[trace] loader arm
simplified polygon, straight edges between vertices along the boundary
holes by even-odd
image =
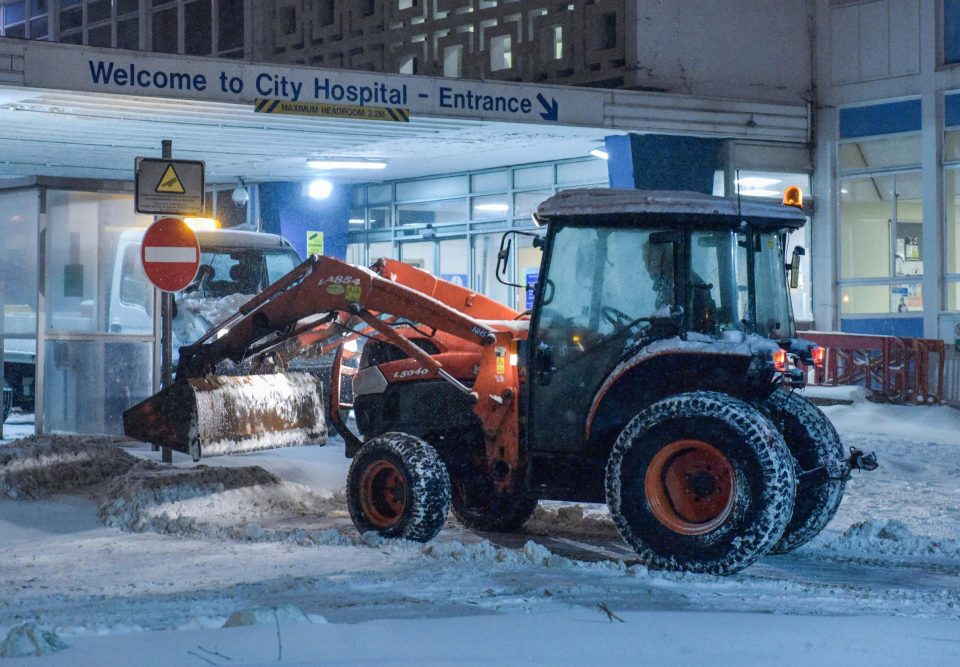
[[[231,438],[264,441],[260,428],[279,433],[295,423],[298,434],[324,431],[322,409],[317,410],[316,387],[305,388],[302,379],[270,384],[269,400],[261,400],[255,388],[243,395],[249,383],[288,376],[211,376],[221,361],[242,362],[284,345],[304,344],[310,334],[325,347],[334,347],[355,335],[359,327],[394,344],[431,371],[469,395],[484,432],[488,462],[506,485],[519,461],[518,405],[519,375],[516,363],[516,328],[509,322],[482,321],[410,286],[363,268],[330,257],[313,256],[240,308],[237,313],[209,331],[195,344],[181,348],[176,382],[123,414],[126,434],[198,456],[200,451],[215,437],[217,446]],[[479,373],[470,388],[445,371],[441,363],[415,345],[403,333],[419,326],[442,331],[480,347]],[[470,291],[452,284],[439,295],[463,309],[470,309]],[[517,315],[516,311],[477,299],[483,315]],[[236,425],[222,426],[232,414],[249,414]]]
[[[275,284],[242,306],[237,314],[206,333],[197,343],[181,348],[177,377],[200,377],[211,373],[218,363],[227,359],[238,362],[316,327],[327,317],[330,323],[341,313],[358,316],[374,328],[370,320],[388,316],[438,329],[479,345],[490,345],[495,340],[494,331],[484,323],[449,306],[415,289],[381,276],[368,269],[325,256],[313,256]],[[319,316],[320,320],[309,321]]]

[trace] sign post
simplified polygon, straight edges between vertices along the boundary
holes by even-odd
[[[199,245],[193,230],[180,218],[163,217],[156,220],[145,233],[141,249],[141,258],[144,271],[153,284],[161,290],[160,315],[160,357],[161,387],[168,387],[173,381],[172,358],[172,329],[173,293],[186,287],[194,278],[199,267],[200,255]],[[136,185],[135,206],[136,212],[173,215],[202,215],[204,211],[204,163],[200,161],[173,161],[172,156],[172,140],[162,140],[162,158],[137,158],[135,165]],[[172,463],[172,451],[164,446],[161,458],[163,463]]]

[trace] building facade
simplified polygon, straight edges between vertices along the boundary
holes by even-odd
[[[656,137],[698,139],[713,176],[701,191],[775,198],[787,184],[809,186],[810,225],[793,241],[809,251],[793,307],[800,322],[819,329],[939,338],[949,343],[948,396],[960,396],[960,288],[960,0],[812,0],[757,3],[751,0],[569,0],[357,0],[0,0],[1,36],[149,52],[345,70],[606,89],[607,149],[615,159],[628,132],[644,134],[647,153],[628,167],[626,182],[610,162],[586,155],[560,157],[529,154],[497,167],[441,169],[427,176],[352,183],[342,221],[347,259],[364,263],[384,254],[405,260],[519,307],[525,305],[523,291],[505,287],[492,277],[494,246],[503,230],[530,227],[529,214],[538,201],[563,188],[614,184],[649,185],[656,159],[682,166],[687,157]],[[44,347],[48,374],[75,372],[73,348],[106,344],[97,332],[52,331]],[[234,183],[215,184],[210,200],[235,223],[262,223],[258,211],[280,205],[260,199],[283,188],[250,181],[251,205],[238,212],[229,202]],[[45,193],[70,192],[63,209],[72,234],[85,238],[72,211],[85,200],[84,184],[59,181]],[[37,199],[9,192],[11,216],[38,217],[59,195],[43,194]],[[118,201],[130,196],[114,190],[96,193],[100,229],[116,227]],[[511,281],[522,285],[537,262],[533,247],[515,253]],[[42,266],[47,256],[34,267],[41,278],[25,281],[24,295],[63,275]],[[69,430],[96,430],[95,426],[49,415],[47,422]],[[36,232],[22,236],[22,253],[39,252]],[[641,102],[629,101],[621,91],[650,92]],[[148,333],[131,343],[151,348],[154,334]],[[35,324],[14,335],[25,341],[37,331]],[[69,253],[60,258],[65,265],[84,264]],[[152,375],[137,381],[146,388],[157,381]],[[8,285],[24,283],[24,276],[8,276]]]

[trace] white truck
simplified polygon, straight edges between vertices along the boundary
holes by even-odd
[[[233,313],[238,306],[299,264],[302,259],[288,242],[279,235],[226,229],[196,231],[201,253],[200,268],[192,284],[175,296],[174,350],[195,340],[224,314]],[[121,334],[152,334],[154,326],[154,292],[142,269],[140,254],[143,230],[132,230],[121,233],[117,243],[109,290],[107,319],[109,332]],[[4,421],[11,407],[17,407],[26,412],[33,412],[36,345],[34,340],[4,339],[4,372],[5,384],[3,414]],[[91,301],[87,310],[94,310]]]

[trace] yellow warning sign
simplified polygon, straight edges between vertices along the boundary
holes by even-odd
[[[256,98],[255,103],[255,112],[260,113],[322,117],[328,117],[363,120],[372,120],[394,122],[409,122],[410,118],[409,109],[400,107],[379,107],[311,102],[298,102],[261,98]]]
[[[156,193],[167,193],[184,194],[185,190],[174,168],[173,164],[169,164],[163,174],[155,189]]]

